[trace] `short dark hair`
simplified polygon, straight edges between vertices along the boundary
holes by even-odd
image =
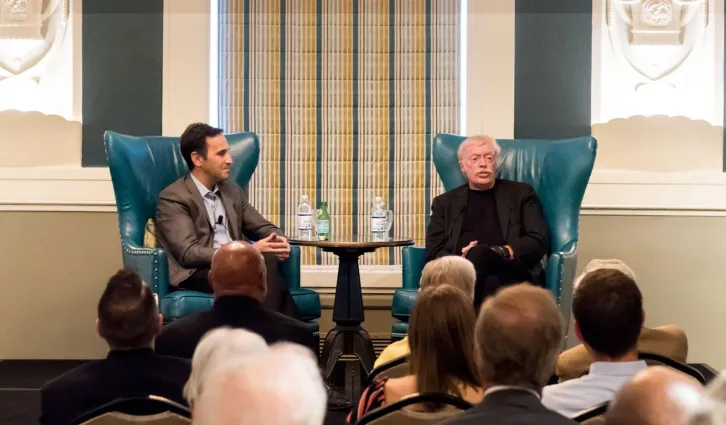
[[[159,332],[158,308],[151,289],[143,281],[138,274],[131,270],[123,269],[114,274],[108,282],[98,304],[99,333],[108,343],[113,348],[137,348],[149,345]]]
[[[213,137],[222,134],[223,130],[204,123],[193,123],[186,128],[181,137],[180,144],[180,148],[182,156],[187,164],[190,171],[194,169],[194,164],[192,160],[192,153],[195,152],[199,153],[204,158],[206,158],[207,152],[207,137]]]
[[[642,295],[634,280],[618,270],[612,269],[601,269],[590,272],[586,275],[576,289],[573,298],[573,314],[585,343],[598,353],[616,358],[624,355],[635,348],[641,331],[643,316]]]

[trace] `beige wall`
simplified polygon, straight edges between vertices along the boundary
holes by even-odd
[[[97,338],[94,327],[96,303],[107,278],[121,266],[116,214],[100,212],[0,212],[0,228],[3,236],[0,240],[0,269],[4,271],[0,284],[0,359],[83,359],[101,357],[106,351],[102,341]],[[608,216],[588,215],[581,218],[580,268],[592,258],[622,258],[635,269],[644,296],[648,326],[675,323],[684,327],[689,337],[691,361],[707,362],[718,368],[726,367],[726,339],[722,338],[722,325],[725,315],[726,283],[721,265],[726,263],[726,250],[721,249],[722,235],[726,235],[726,217]],[[389,295],[366,295],[366,326],[374,337],[382,337],[390,331]],[[329,329],[331,320],[332,295],[324,295],[322,299],[325,310],[321,322],[322,331]]]

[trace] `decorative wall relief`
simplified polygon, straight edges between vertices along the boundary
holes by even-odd
[[[723,151],[723,88],[724,70],[723,53],[724,27],[723,2],[712,0],[593,0],[592,130],[601,143],[596,167],[652,171],[721,171]],[[659,155],[651,155],[647,161],[625,160],[621,152],[634,149],[640,154],[657,151]],[[678,134],[683,143],[674,143],[673,134]]]
[[[48,112],[48,90],[38,89],[42,79],[62,68],[54,61],[63,60],[72,61],[70,57],[60,58],[61,48],[68,27],[69,15],[69,0],[0,0],[0,110],[13,109]],[[70,81],[54,83],[69,85]],[[51,94],[57,90],[50,90]]]
[[[624,57],[633,68],[649,80],[656,81],[669,74],[679,67],[692,51],[695,45],[703,40],[708,23],[708,0],[608,0],[606,20],[613,46]]]

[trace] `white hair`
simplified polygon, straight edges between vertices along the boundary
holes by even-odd
[[[449,284],[459,289],[473,299],[476,279],[476,272],[472,263],[468,260],[460,256],[448,255],[439,258],[429,262],[423,267],[419,285],[422,290],[443,284]]]
[[[573,288],[577,288],[586,275],[597,270],[606,269],[613,269],[619,271],[634,281],[636,281],[635,272],[621,260],[617,259],[594,259],[587,264],[582,272],[575,280],[573,284]]]
[[[217,370],[207,383],[208,385],[195,406],[193,421],[193,425],[239,425],[254,424],[277,425],[322,425],[326,414],[327,396],[314,354],[308,348],[290,343],[277,343],[272,345],[264,356],[257,357],[254,361]]]
[[[708,398],[690,418],[690,425],[726,425],[726,377],[724,374],[726,371],[722,371],[719,375],[712,380],[707,387],[707,391]]]
[[[466,150],[473,146],[481,146],[490,145],[493,151],[495,159],[499,159],[501,152],[501,148],[494,137],[483,135],[469,137],[462,142],[457,151],[458,162],[461,162],[465,156]]]
[[[193,354],[191,375],[184,388],[184,397],[191,406],[200,397],[206,381],[215,370],[233,364],[238,364],[251,361],[268,350],[265,340],[259,335],[243,329],[235,329],[224,327],[209,331],[202,337]]]

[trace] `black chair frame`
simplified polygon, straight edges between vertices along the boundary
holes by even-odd
[[[650,360],[661,363],[666,366],[670,367],[690,376],[699,381],[702,385],[706,385],[706,379],[703,374],[693,367],[661,355],[651,353],[639,352],[638,355],[638,359],[647,361]]]
[[[392,360],[381,365],[373,369],[368,376],[366,386],[370,385],[376,377],[387,370],[405,363],[409,360],[409,355],[405,355]]]

